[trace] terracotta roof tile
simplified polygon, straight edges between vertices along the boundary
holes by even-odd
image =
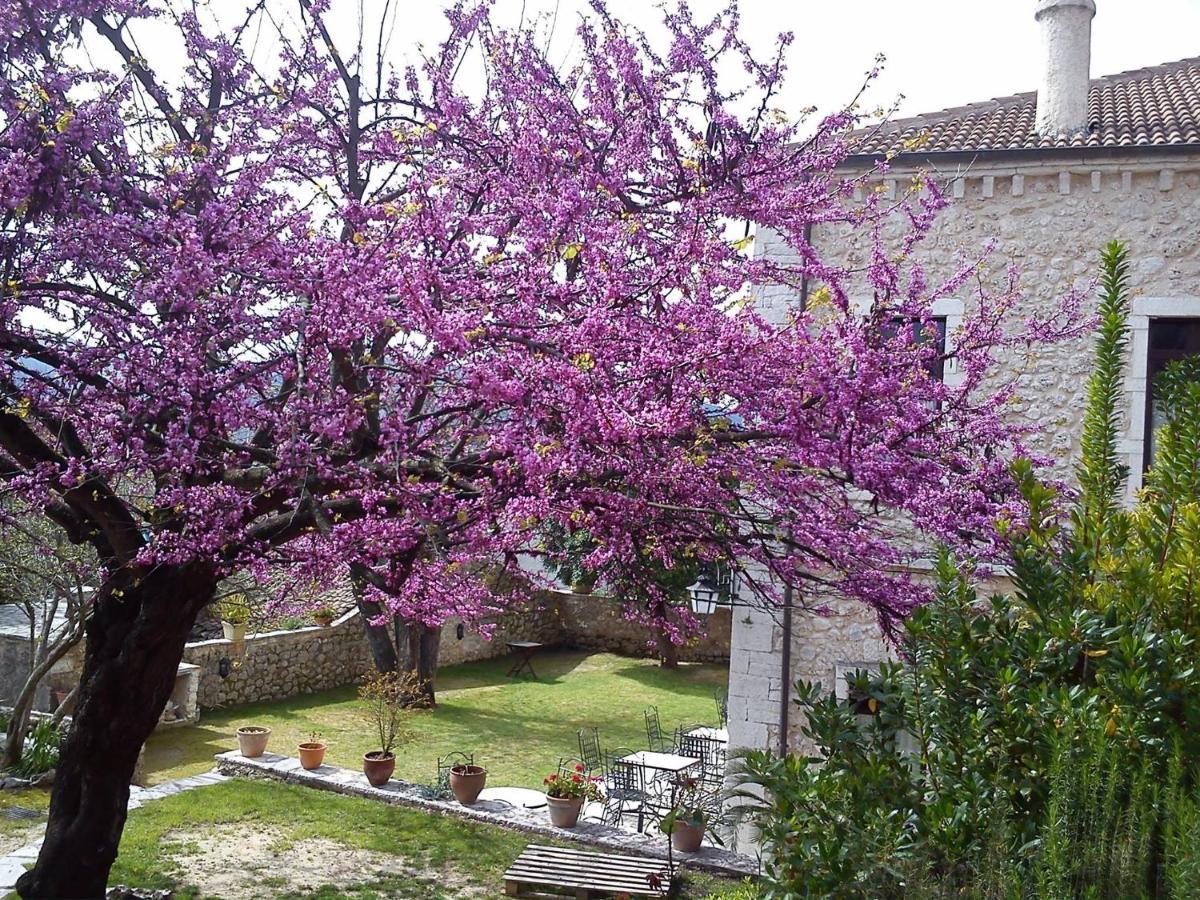
[[[1091,148],[1124,148],[1200,144],[1200,56],[1183,60],[1095,79],[1089,84],[1089,129],[1072,135],[1042,136],[1035,133],[1036,95],[1033,91],[904,119],[893,120],[858,132],[855,154],[881,154],[890,150],[924,152],[980,151]]]

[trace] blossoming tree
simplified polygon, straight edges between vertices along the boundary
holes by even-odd
[[[877,513],[888,510],[941,541],[984,541],[1010,493],[1003,458],[1016,439],[999,414],[1008,393],[983,387],[1003,334],[1013,286],[978,300],[952,345],[962,380],[949,386],[926,374],[934,348],[889,325],[897,319],[925,321],[937,296],[967,290],[970,264],[944,284],[928,285],[913,257],[941,198],[931,186],[888,209],[877,193],[860,203],[838,172],[854,117],[838,114],[807,130],[772,109],[784,72],[782,52],[761,60],[737,38],[735,10],[703,23],[669,12],[662,47],[597,7],[579,27],[576,59],[565,69],[551,64],[535,29],[503,30],[471,4],[450,10],[447,41],[417,67],[390,72],[382,38],[342,53],[327,26],[328,2],[254,3],[243,21],[207,20],[190,4],[136,0],[20,0],[0,8],[0,489],[97,551],[104,575],[93,601],[75,720],[62,752],[42,855],[18,886],[25,897],[99,896],[117,850],[135,758],[167,699],[188,631],[225,574],[289,566],[297,578],[357,577],[378,616],[431,625],[501,605],[481,575],[533,548],[547,522],[592,536],[596,568],[690,555],[753,564],[765,603],[775,583],[819,581],[871,605],[888,624],[920,600],[920,589],[892,571],[912,552]],[[837,223],[868,237],[874,253],[861,271],[826,266],[804,236],[812,223]],[[749,285],[820,286],[825,302],[776,322],[760,315]],[[742,222],[776,230],[796,254],[793,261],[756,256]],[[745,85],[718,76],[730,58],[744,64]]]

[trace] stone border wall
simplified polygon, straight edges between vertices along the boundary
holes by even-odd
[[[202,709],[276,700],[341,687],[358,681],[371,668],[371,656],[357,610],[342,616],[329,626],[250,634],[240,643],[216,638],[187,644],[182,661],[200,667],[198,702]],[[506,655],[508,641],[522,640],[637,656],[653,655],[652,632],[621,617],[618,603],[604,597],[548,591],[539,593],[529,605],[492,620],[492,640],[485,639],[475,626],[463,626],[461,639],[458,620],[449,620],[442,631],[439,665],[452,665]],[[681,661],[729,662],[731,619],[728,607],[707,617],[710,632],[680,649]]]
[[[624,619],[617,601],[605,597],[553,592],[557,596],[564,642],[583,649],[598,650],[639,657],[655,656],[654,635],[649,629]],[[713,614],[702,617],[708,631],[680,648],[679,660],[686,661],[726,663],[730,660],[731,607],[719,607]]]

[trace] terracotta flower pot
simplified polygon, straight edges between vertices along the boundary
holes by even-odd
[[[702,825],[676,820],[671,835],[672,846],[676,852],[695,853],[700,849],[705,831]]]
[[[240,754],[244,757],[251,758],[262,756],[266,749],[271,730],[261,726],[244,726],[237,729],[237,733]]]
[[[547,802],[550,820],[553,825],[562,828],[572,828],[576,826],[583,806],[583,798],[558,798],[547,796]]]
[[[327,627],[331,625],[333,621],[333,616],[329,615],[314,615],[313,619],[316,625],[323,627]]]
[[[238,642],[244,640],[246,631],[246,624],[234,624],[226,621],[222,621],[222,627],[225,639],[231,641]]]
[[[298,745],[299,758],[303,769],[312,770],[321,766],[325,756],[327,745],[323,742],[303,742]]]
[[[366,754],[363,759],[363,770],[369,783],[373,786],[380,787],[387,783],[395,769],[395,757],[393,753],[380,751],[373,751]]]
[[[450,787],[456,799],[463,805],[471,805],[475,803],[486,782],[487,770],[481,766],[464,764],[451,767],[449,781]]]

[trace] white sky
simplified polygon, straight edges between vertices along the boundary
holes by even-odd
[[[786,105],[791,110],[812,105],[829,112],[850,99],[878,51],[887,55],[887,68],[870,95],[867,106],[888,105],[901,92],[906,97],[898,114],[911,115],[1037,88],[1039,77],[1040,36],[1033,18],[1034,0],[742,0],[741,9],[746,33],[760,53],[769,52],[779,31],[795,32]],[[1098,11],[1093,23],[1092,77],[1200,55],[1200,0],[1097,0]],[[393,53],[400,55],[419,40],[432,45],[444,31],[443,0],[398,0],[401,10],[392,42]],[[558,9],[555,49],[567,55],[575,16],[587,5],[581,0],[497,0],[496,19],[504,24],[516,24],[524,7],[526,16]],[[651,0],[609,0],[609,10],[623,19],[651,28],[658,14]],[[703,13],[723,5],[717,0],[693,0],[693,8]],[[354,17],[356,0],[334,0],[334,11],[343,8]]]

